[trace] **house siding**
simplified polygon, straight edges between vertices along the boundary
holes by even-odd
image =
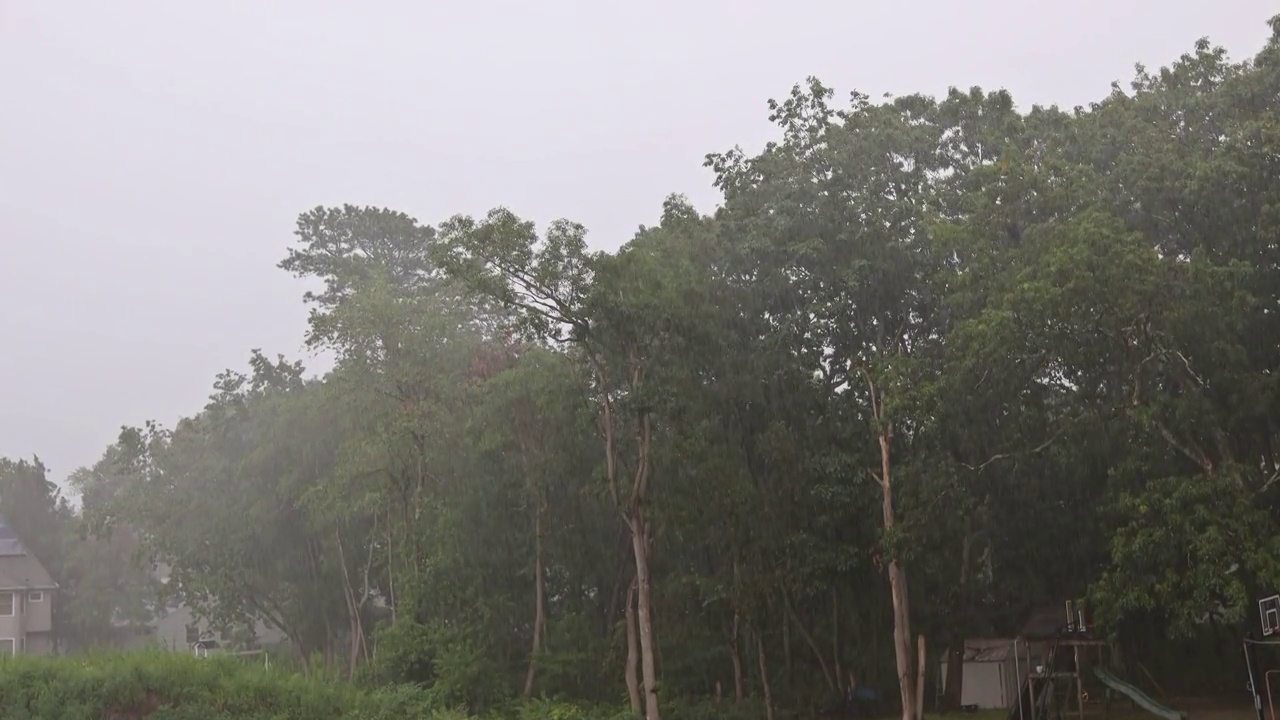
[[[193,623],[193,615],[187,607],[179,607],[170,610],[156,622],[155,642],[164,649],[186,651],[190,649],[190,645],[187,640],[187,626]]]
[[[0,615],[0,639],[14,639],[20,641],[24,634],[25,627],[22,610],[21,593],[13,591],[12,614]],[[8,613],[11,608],[0,601],[0,612]],[[12,591],[0,591],[0,596],[4,596]]]
[[[13,640],[14,654],[52,655],[56,647],[52,631],[52,595],[44,590],[43,599],[37,602],[29,602],[27,591],[15,590],[0,590],[0,596],[12,595],[13,615],[0,615],[0,640]],[[8,606],[0,601],[0,610],[9,610]]]
[[[1028,665],[1043,661],[1045,649],[1043,643],[1019,644],[1016,650],[1018,657],[1014,657],[1015,648],[1013,640],[974,640],[966,643],[966,649],[961,690],[961,704],[977,706],[982,709],[994,709],[1010,707],[1015,703],[1022,683],[1029,671]],[[945,689],[949,655],[941,663],[941,675]]]
[[[184,606],[178,606],[169,610],[153,624],[155,631],[151,639],[153,643],[164,649],[180,651],[189,651],[191,646],[188,641],[187,628],[194,625],[197,629],[199,637],[205,638],[218,634],[211,632],[209,623],[205,620],[197,620],[190,609]],[[256,639],[259,644],[270,645],[282,642],[287,638],[281,631],[260,622],[256,628]]]
[[[50,656],[55,654],[56,648],[56,644],[52,632],[30,632],[26,635],[25,642],[25,654],[39,656]]]
[[[40,632],[51,632],[53,628],[52,609],[53,598],[51,593],[47,591],[34,591],[41,599],[37,601],[31,599],[33,592],[27,592],[26,613],[26,628],[27,633]]]
[[[52,606],[55,600],[56,583],[38,559],[30,553],[4,518],[0,517],[0,592],[6,599],[0,606],[8,614],[0,616],[0,639],[12,640],[14,654],[51,654],[55,649]],[[32,603],[32,596],[40,599]]]
[[[208,620],[197,620],[190,608],[179,604],[158,611],[149,624],[153,631],[149,639],[153,644],[165,649],[190,652],[192,643],[188,641],[187,627],[196,626],[200,638],[216,637],[223,642],[230,638],[217,637],[219,633],[212,633]],[[260,619],[255,624],[255,640],[260,645],[274,645],[287,641],[287,635],[279,629]],[[167,562],[157,562],[152,569],[152,577],[161,584],[166,584],[170,581],[172,569]]]

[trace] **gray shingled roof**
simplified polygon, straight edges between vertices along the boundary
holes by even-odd
[[[23,590],[27,589],[52,590],[58,587],[48,572],[35,556],[29,553],[17,535],[4,519],[0,516],[0,590]]]
[[[47,571],[34,556],[27,554],[0,557],[0,590],[30,589],[43,590],[52,590],[58,587]]]
[[[7,524],[3,517],[0,517],[0,556],[26,555],[27,551],[21,542],[15,531]]]

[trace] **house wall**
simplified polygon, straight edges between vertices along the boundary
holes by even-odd
[[[1022,683],[1029,671],[1029,666],[1044,662],[1049,644],[1042,642],[1026,643],[1021,641],[1016,645],[1017,659],[1007,653],[1001,653],[995,657],[972,659],[965,661],[961,703],[965,705],[975,705],[985,709],[1011,707],[1015,702]],[[998,645],[1005,649],[1005,641],[981,640],[973,643],[994,647]],[[943,682],[945,687],[947,660],[949,656],[944,654],[941,664]]]
[[[964,668],[961,695],[961,705],[973,705],[983,709],[1003,709],[1013,705],[1020,686],[1020,677],[1013,661],[1009,659],[1004,661],[978,662],[966,662]],[[942,676],[945,684],[947,661],[942,662]],[[1020,668],[1025,677],[1026,668]]]
[[[197,621],[189,608],[182,606],[168,609],[166,614],[155,623],[154,642],[164,649],[186,651],[190,650],[187,633],[187,627],[192,624],[196,625],[201,636],[206,636],[210,631],[208,622],[203,620]],[[257,626],[257,639],[260,644],[269,645],[282,642],[286,639],[283,632],[259,622]]]
[[[159,646],[167,650],[188,651],[190,647],[187,641],[186,627],[194,621],[191,611],[185,607],[179,607],[168,610],[166,614],[156,622],[156,630],[154,640]]]
[[[27,634],[25,645],[25,653],[29,655],[44,656],[52,656],[55,652],[55,644],[52,632],[33,632]]]
[[[966,664],[962,689],[962,705],[975,705],[982,709],[1006,707],[1005,698],[1005,682],[1004,663],[994,662]]]
[[[26,612],[26,629],[28,633],[35,632],[50,632],[53,628],[52,612],[53,598],[51,592],[45,591],[38,595],[42,598],[38,601],[32,600],[32,593],[27,593]]]
[[[52,636],[52,595],[45,590],[38,602],[30,602],[28,593],[24,591],[0,591],[0,597],[6,598],[13,597],[11,602],[0,601],[0,612],[7,612],[12,608],[12,614],[0,616],[0,639],[12,639],[14,643],[14,653],[23,653],[24,637],[27,654],[52,654],[54,647]],[[35,641],[35,650],[31,650],[33,637]]]
[[[12,610],[10,614],[10,606],[0,599],[0,613],[7,613],[0,616],[0,639],[14,639],[20,645],[24,632],[21,593],[14,592],[12,596]],[[8,591],[0,591],[0,597],[7,598],[11,595]]]

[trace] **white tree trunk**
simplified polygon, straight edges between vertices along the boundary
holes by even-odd
[[[909,603],[906,572],[897,558],[889,557],[888,572],[894,616],[894,646],[902,709],[902,720],[918,720],[915,680],[913,671]],[[893,493],[891,455],[892,426],[885,424],[879,433],[879,442],[881,453],[881,475],[883,524],[886,532],[893,530],[896,520],[893,502]]]
[[[651,613],[651,586],[649,562],[649,533],[642,507],[636,508],[628,522],[632,530],[632,541],[636,564],[637,592],[637,623],[639,634],[645,717],[649,720],[660,720],[660,713],[658,703],[654,638]]]

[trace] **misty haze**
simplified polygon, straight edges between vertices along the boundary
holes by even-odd
[[[1280,9],[1263,0],[914,3],[799,2],[584,3],[71,2],[0,1],[0,705],[2,718],[317,718],[794,720],[976,716],[975,720],[1278,720],[1280,662]]]

